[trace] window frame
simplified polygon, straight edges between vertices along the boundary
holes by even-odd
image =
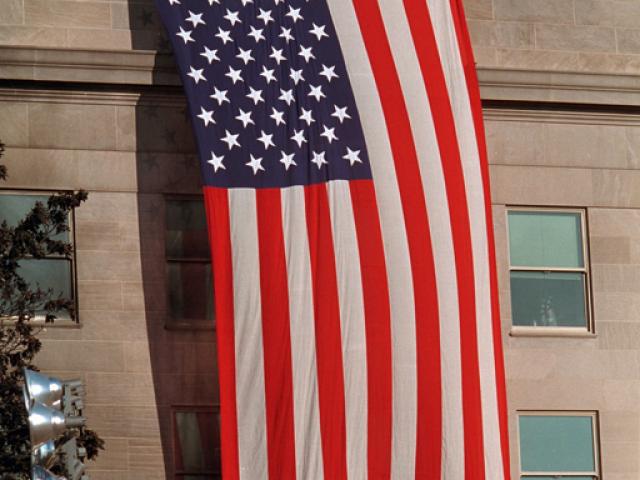
[[[591,273],[587,209],[578,207],[544,206],[524,206],[506,205],[505,210],[506,240],[506,247],[508,271],[509,296],[511,315],[510,336],[561,336],[592,337],[596,336],[593,314]],[[513,317],[511,283],[511,272],[544,272],[577,273],[584,274],[584,302],[586,325],[577,327],[563,326],[545,326],[513,325]],[[583,263],[583,268],[557,267],[536,267],[516,265],[511,264],[511,243],[509,231],[509,213],[514,211],[527,212],[576,213],[580,215],[581,240]]]
[[[214,282],[213,275],[212,257],[189,257],[189,258],[169,256],[166,248],[167,220],[167,204],[172,201],[201,201],[204,205],[204,195],[200,194],[180,194],[172,193],[163,195],[163,213],[164,235],[165,243],[164,247],[165,269],[165,298],[168,300],[171,294],[171,287],[166,267],[169,263],[180,264],[186,263],[205,264],[210,265],[212,270],[212,282]],[[165,322],[165,329],[170,330],[185,330],[208,331],[214,331],[216,326],[215,295],[212,302],[213,313],[213,320],[202,319],[187,321],[181,319],[173,318],[168,301],[167,304]]]
[[[182,480],[186,477],[191,475],[198,476],[210,476],[218,480],[222,478],[222,470],[217,471],[197,472],[193,472],[186,470],[179,470],[177,467],[177,450],[180,446],[178,443],[178,432],[176,418],[176,413],[184,412],[189,413],[211,413],[218,416],[219,422],[220,410],[220,404],[201,405],[180,404],[170,406],[171,414],[171,450],[173,466],[173,474],[172,476],[174,480]],[[221,447],[221,438],[219,438],[220,444]]]
[[[518,473],[520,479],[523,477],[552,477],[556,476],[561,480],[570,480],[574,477],[579,476],[590,476],[595,480],[602,480],[600,452],[600,436],[599,415],[598,411],[590,410],[581,411],[581,410],[520,410],[516,412],[516,431],[518,446],[516,454],[517,455]],[[523,471],[522,466],[521,443],[520,420],[521,416],[547,416],[545,417],[562,416],[591,417],[592,421],[592,441],[594,460],[594,471],[590,472],[548,471],[544,472],[536,471],[533,472]]]
[[[69,237],[68,242],[72,248],[72,253],[68,259],[71,263],[70,276],[72,299],[75,312],[75,318],[56,317],[54,323],[46,323],[47,328],[53,327],[72,328],[76,328],[80,326],[80,317],[78,295],[76,244],[76,235],[75,208],[71,208],[68,215]],[[66,193],[67,194],[74,193],[74,190],[52,190],[32,189],[0,188],[0,195],[27,196],[32,196],[36,195],[49,197],[53,195]],[[45,315],[37,315],[30,321],[35,325],[45,324]],[[12,324],[18,319],[15,317],[0,317],[0,327],[8,323]],[[43,257],[43,259],[61,259],[68,260],[65,256],[52,255]]]

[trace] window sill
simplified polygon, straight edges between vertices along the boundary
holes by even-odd
[[[513,337],[560,337],[583,338],[596,338],[597,334],[582,327],[535,327],[513,326],[508,334]]]
[[[215,331],[215,321],[192,321],[188,322],[180,321],[169,321],[165,323],[165,329],[172,331]]]
[[[29,322],[33,327],[46,329],[51,328],[59,328],[74,329],[81,328],[81,324],[77,321],[69,319],[58,318],[53,322],[45,322],[44,317],[36,317]],[[17,320],[17,317],[0,317],[0,327],[9,327],[14,325]]]

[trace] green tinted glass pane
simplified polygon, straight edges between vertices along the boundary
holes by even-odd
[[[528,211],[508,211],[509,234],[510,260],[512,266],[580,268],[584,266],[582,243],[581,218],[579,213]]]
[[[55,296],[61,295],[68,299],[72,298],[72,276],[71,261],[64,259],[24,259],[19,262],[19,266],[17,273],[29,283],[34,288],[38,285],[42,290],[52,289]]]
[[[519,417],[521,468],[523,472],[592,472],[595,468],[593,445],[593,418],[589,416],[532,416],[524,415]]]
[[[177,470],[186,474],[207,474],[203,476],[196,475],[192,478],[209,478],[220,471],[220,449],[219,416],[212,412],[176,412],[175,417],[177,438],[176,465]]]
[[[173,200],[166,203],[166,253],[169,257],[178,258],[209,258],[208,236],[206,224],[206,217],[203,202],[199,200],[193,200],[177,201]]]
[[[46,195],[20,195],[2,194],[0,197],[0,222],[7,221],[9,226],[15,227],[35,205],[38,201],[42,203],[46,206],[49,197]],[[69,232],[66,232],[50,237],[57,240],[69,241]]]
[[[214,315],[213,299],[214,297],[212,275],[210,263],[186,262],[168,262],[167,269],[169,288],[169,302],[170,318],[175,321],[191,321],[214,320]]]
[[[549,326],[586,327],[585,277],[584,273],[566,272],[534,272],[512,271],[510,275],[512,315],[512,324],[518,326]]]

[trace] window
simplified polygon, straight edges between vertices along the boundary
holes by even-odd
[[[201,198],[174,198],[166,199],[166,228],[165,247],[167,263],[166,268],[168,287],[168,326],[191,328],[196,327],[212,328],[214,319],[212,273],[204,206]]]
[[[511,208],[507,210],[508,220],[512,322],[515,331],[532,327],[553,331],[564,327],[564,331],[592,331],[590,319],[590,295],[588,263],[585,238],[584,210],[525,209]]]
[[[40,259],[30,258],[23,259],[19,263],[18,273],[34,288],[38,287],[44,290],[51,289],[54,297],[61,296],[68,299],[75,300],[75,268],[73,256],[69,258],[59,255],[52,254]],[[49,194],[44,193],[11,191],[0,191],[0,221],[6,221],[9,226],[16,226],[31,210],[38,201],[46,204]],[[69,231],[52,236],[53,239],[60,240],[73,244],[73,215],[71,214],[68,219]],[[71,320],[68,312],[59,312],[57,317],[61,320]]]
[[[520,450],[520,466],[521,480],[599,480],[598,430],[597,414],[584,412],[520,412],[518,419]]]
[[[174,407],[173,418],[174,462],[176,480],[207,480],[220,478],[220,443],[219,412],[216,407]]]

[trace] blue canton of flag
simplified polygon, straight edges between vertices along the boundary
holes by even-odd
[[[370,179],[371,173],[363,132],[341,50],[326,3],[304,0],[158,0],[158,5],[172,42],[189,102],[201,160],[204,185],[228,188],[241,187],[268,188],[315,184],[332,180]]]

